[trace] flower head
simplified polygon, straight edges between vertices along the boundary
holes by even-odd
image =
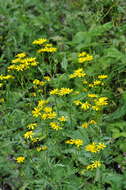
[[[25,159],[25,157],[23,156],[18,157],[16,159],[17,163],[23,163]]]

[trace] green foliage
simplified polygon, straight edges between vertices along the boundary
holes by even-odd
[[[0,61],[1,75],[6,75],[11,74],[16,78],[14,79],[0,81],[4,84],[0,88],[1,95],[0,96],[0,141],[1,145],[0,156],[0,190],[85,190],[111,190],[126,189],[126,184],[125,180],[126,176],[126,134],[125,130],[126,122],[126,92],[125,94],[126,81],[125,77],[126,61],[125,55],[126,51],[126,40],[125,36],[126,28],[125,20],[126,4],[124,0],[90,0],[55,0],[51,1],[31,0],[8,0],[4,1],[0,0],[0,34],[1,54]],[[64,124],[60,123],[63,129],[57,131],[50,127],[50,120],[43,120],[39,117],[34,119],[32,112],[42,98],[49,101],[48,106],[52,108],[60,116],[65,116],[69,120]],[[81,110],[79,106],[72,105],[74,100],[87,101],[87,93],[96,93],[100,97],[108,97],[110,103],[98,112],[90,110]],[[7,68],[12,64],[11,62],[19,52],[26,52],[28,57],[36,57],[39,63],[36,67],[32,67],[28,70],[18,72],[14,71],[8,72]],[[108,79],[105,79],[104,86],[96,86],[95,89],[89,88],[83,83],[81,78],[69,79],[69,75],[81,67],[87,74],[85,78],[90,84],[97,79],[98,74],[108,75]],[[36,53],[37,46],[31,45],[34,40],[39,38],[46,38],[59,50],[55,53],[46,53],[43,55]],[[101,142],[105,143],[107,147],[103,150],[97,153],[92,153],[85,150],[85,146],[93,142]],[[39,142],[32,143],[29,139],[25,139],[24,136],[28,130],[27,125],[31,123],[37,123],[38,127],[33,130],[35,134],[35,138],[39,138]],[[62,87],[69,88],[80,92],[80,94],[69,94],[65,96],[50,95],[50,91],[56,88],[61,89]],[[82,64],[78,63],[78,53],[85,51],[93,56],[93,60]],[[48,76],[52,79],[46,82],[46,86],[41,86],[36,88],[33,84],[34,79],[44,80],[44,76]],[[84,141],[83,145],[77,148],[75,144],[66,144],[65,142],[70,139],[80,139]],[[98,168],[91,170],[86,170],[86,167],[96,160],[100,160],[102,165]],[[97,120],[96,124],[87,128],[82,128],[81,124],[92,119]],[[25,157],[24,163],[17,163],[16,158],[21,156]],[[37,151],[37,147],[46,146],[49,148],[44,151]]]

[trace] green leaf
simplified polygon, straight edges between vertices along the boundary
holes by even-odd
[[[62,60],[61,65],[62,68],[66,71],[67,70],[68,62],[65,56]]]

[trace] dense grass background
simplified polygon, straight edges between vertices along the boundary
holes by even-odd
[[[70,61],[75,58],[75,52],[86,51],[92,54],[95,58],[94,64],[88,66],[87,71],[90,75],[93,74],[103,73],[109,75],[108,86],[105,92],[111,100],[111,104],[104,114],[103,121],[103,129],[106,138],[110,138],[111,144],[109,153],[109,157],[107,157],[105,173],[101,174],[101,182],[97,182],[97,179],[92,185],[89,180],[87,184],[86,190],[104,189],[111,190],[126,189],[126,135],[126,90],[126,77],[125,79],[126,70],[126,1],[124,0],[51,0],[0,0],[0,42],[1,46],[0,53],[1,54],[0,63],[1,74],[6,74],[6,69],[10,62],[17,53],[24,51],[29,51],[30,53],[34,51],[33,46],[31,46],[32,41],[40,37],[45,37],[51,39],[49,40],[59,47],[59,59],[60,61],[58,73],[66,71],[69,66]],[[27,187],[28,180],[30,179],[30,171],[27,171],[29,176],[25,183],[18,177],[19,169],[14,163],[11,166],[9,161],[12,159],[14,152],[20,138],[20,134],[17,132],[19,125],[23,126],[26,116],[23,112],[30,108],[29,104],[24,108],[25,101],[22,105],[19,100],[24,97],[21,91],[17,92],[7,89],[7,93],[4,88],[1,92],[1,97],[6,95],[7,103],[0,106],[0,112],[1,116],[0,125],[0,141],[1,145],[0,172],[0,185],[2,190],[13,190],[17,189],[24,190],[32,190]],[[78,189],[77,184],[80,182],[76,181],[73,187],[69,187],[71,190]],[[39,186],[39,182],[35,183],[38,185],[35,190],[44,189]],[[50,186],[46,185],[45,190],[52,190]],[[80,189],[84,189],[83,183]],[[12,89],[17,89],[14,85]],[[58,178],[58,173],[56,177]]]

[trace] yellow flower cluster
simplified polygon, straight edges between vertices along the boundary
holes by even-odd
[[[38,64],[37,60],[36,62],[36,57],[24,57],[27,55],[25,53],[21,53],[16,55],[17,58],[13,60],[12,59],[12,63],[14,63],[14,64],[9,66],[8,69],[8,71],[16,70],[17,71],[23,71],[29,69],[31,67],[37,66]]]
[[[95,101],[95,104],[98,106],[103,106],[108,104],[108,100],[107,102],[108,98],[106,97],[100,97],[99,99]]]
[[[51,128],[55,130],[59,130],[63,128],[62,127],[58,125],[60,124],[56,122],[51,122],[50,124]]]
[[[41,119],[45,120],[48,119],[54,119],[57,115],[57,113],[53,111],[52,107],[46,106],[48,107],[44,106],[49,102],[46,100],[42,100],[38,101],[38,103],[37,108],[36,106],[32,112],[33,117],[39,117],[40,115]]]
[[[93,110],[97,111],[101,110],[102,107],[108,104],[108,98],[107,97],[103,97],[97,98],[99,97],[95,94],[88,94],[87,96],[91,98],[96,98],[90,101],[91,102],[87,101],[83,103],[82,101],[78,100],[73,101],[74,104],[78,106],[80,105],[80,108],[84,110],[87,110],[91,108]]]
[[[97,168],[101,166],[101,162],[99,161],[93,161],[92,164],[91,164],[87,166],[86,167],[87,170],[91,170]]]
[[[89,54],[85,52],[81,52],[83,53],[79,53],[78,58],[78,62],[80,63],[84,63],[84,62],[93,60],[93,56],[92,56]]]
[[[56,52],[57,50],[57,48],[51,47],[44,47],[46,48],[42,48],[37,51],[38,53],[49,52]]]
[[[41,45],[44,46],[40,49],[36,51],[39,53],[48,52],[52,53],[50,52],[56,52],[57,50],[57,48],[51,46],[54,46],[51,44],[46,44],[46,43],[48,40],[44,38],[39,38],[41,39],[35,40],[31,43],[37,45]]]
[[[69,75],[69,78],[78,78],[76,77],[80,78],[85,76],[86,74],[83,69],[84,68],[80,68],[76,70],[75,69],[74,73]]]
[[[48,148],[48,147],[44,145],[45,146],[37,147],[36,149],[38,152],[47,150]]]
[[[23,163],[25,159],[25,157],[23,156],[18,157],[16,159],[17,163]]]
[[[33,111],[32,109],[32,113],[33,117],[37,117],[41,116],[41,111],[43,108],[48,102],[47,100],[41,100],[39,101],[38,102],[37,108],[36,106],[34,109]]]
[[[0,80],[5,80],[14,79],[14,76],[10,75],[5,75],[7,76],[0,75]]]
[[[32,44],[39,45],[41,45],[48,41],[46,38],[40,38],[38,39],[33,41]]]
[[[83,103],[79,100],[76,100],[72,102],[74,103],[74,104],[78,106],[79,105],[81,105],[81,109],[86,110],[88,110],[91,106],[91,104],[86,101],[87,102]]]
[[[36,128],[38,126],[37,123],[30,123],[32,124],[28,124],[27,127],[27,128],[32,130]]]
[[[83,144],[83,140],[79,139],[71,139],[64,142],[67,144],[74,144],[78,147],[82,146]]]
[[[37,79],[34,79],[33,83],[35,86],[36,84],[35,89],[37,85],[38,86],[43,86],[52,79],[48,76],[45,76],[43,77],[44,81],[41,81]]]
[[[88,128],[90,124],[91,126],[92,124],[95,125],[97,123],[95,122],[97,121],[91,120],[88,122],[81,123],[83,124],[81,126],[84,128]]]
[[[24,138],[27,139],[32,139],[32,138],[34,134],[32,130],[31,131],[27,131],[24,135]]]
[[[41,108],[37,107],[35,107],[33,111],[32,109],[32,113],[33,117],[39,117],[41,115],[40,110],[41,112]]]
[[[56,89],[58,88],[54,89],[50,91],[50,95],[56,95],[63,96],[71,93],[72,91],[73,93],[73,89],[67,88]]]
[[[104,79],[108,78],[108,75],[100,75],[99,74],[98,79]]]
[[[94,153],[98,152],[106,147],[107,146],[103,143],[97,143],[93,142],[93,143],[86,146],[85,145],[85,150],[90,152]]]
[[[34,85],[44,86],[46,83],[45,81],[41,81],[37,79],[36,78],[33,82]]]
[[[41,140],[37,137],[34,137],[35,133],[33,131],[31,131],[37,127],[37,123],[32,123],[26,126],[28,127],[26,128],[31,129],[30,131],[28,131],[24,134],[24,138],[31,141],[33,143],[35,143]]]
[[[95,80],[94,82],[89,84],[89,88],[90,86],[91,88],[96,86],[103,85],[105,84],[103,82],[99,80]]]
[[[41,114],[41,119],[45,120],[48,119],[54,119],[57,115],[57,113],[53,111],[54,112],[46,113]]]
[[[107,79],[108,77],[108,75],[98,75],[98,77],[97,78],[101,80],[96,80],[89,84],[89,87],[93,87],[101,85],[105,85],[104,84],[102,80],[103,79]]]
[[[15,56],[15,57],[19,58],[23,58],[26,57],[26,53],[22,52],[24,53],[20,53]]]

